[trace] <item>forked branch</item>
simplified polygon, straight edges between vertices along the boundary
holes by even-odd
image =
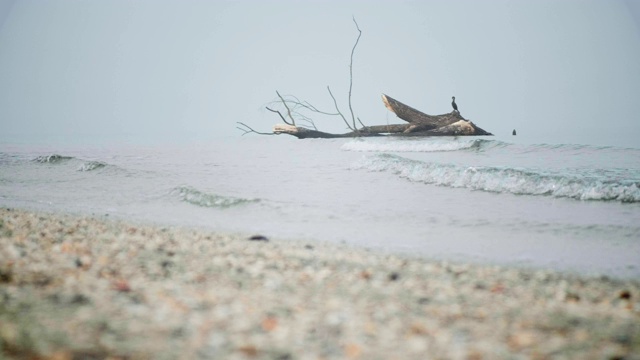
[[[270,111],[278,114],[283,121],[284,122],[289,125],[294,125],[290,123],[285,119],[285,118],[280,112],[280,111],[272,109],[268,107],[265,108]]]
[[[291,113],[291,111],[283,97],[280,95],[278,91],[276,91],[277,94],[281,101],[285,107],[287,111],[288,117],[291,119],[293,127],[294,126],[296,126],[295,121]]]
[[[243,136],[249,133],[255,133],[261,135],[274,135],[274,133],[269,133],[259,132],[255,130],[249,126],[241,122],[237,122],[240,126],[235,127],[243,132],[242,136]]]
[[[334,103],[335,108],[339,115],[343,120],[349,129],[353,131],[356,131],[356,129],[351,126],[345,117],[340,110],[336,100],[334,96],[331,91],[330,87],[328,86],[327,85],[327,89]]]

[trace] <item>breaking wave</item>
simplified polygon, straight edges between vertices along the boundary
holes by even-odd
[[[47,163],[56,164],[65,162],[69,160],[73,159],[73,157],[59,155],[57,154],[50,154],[52,155],[47,155],[39,156],[33,159],[34,162],[43,163]]]
[[[504,167],[475,167],[452,164],[443,164],[417,161],[390,154],[379,154],[365,158],[352,168],[390,172],[412,181],[457,188],[465,188],[500,193],[509,193],[521,195],[541,195],[570,198],[582,200],[611,200],[632,203],[640,202],[640,180],[629,180],[617,178],[611,179],[610,173],[605,171],[599,176],[592,176],[593,172],[587,174],[555,173],[546,173],[539,170]]]
[[[346,151],[365,152],[441,152],[465,150],[478,150],[496,147],[503,147],[509,144],[500,141],[480,139],[471,139],[458,141],[447,139],[430,139],[427,141],[404,140],[376,141],[378,139],[368,139],[366,140],[352,140],[342,145],[341,149]]]
[[[191,204],[203,207],[218,208],[226,208],[238,205],[260,201],[256,199],[247,199],[223,196],[211,193],[207,193],[188,186],[181,186],[172,190],[171,194],[177,195],[181,200]]]
[[[101,161],[89,160],[85,160],[69,156],[64,156],[56,154],[49,155],[39,156],[33,159],[34,162],[45,164],[64,164],[69,167],[74,166],[77,171],[81,172],[85,172],[92,171],[105,168],[105,167],[116,168],[116,166],[111,165]]]
[[[103,162],[97,161],[86,161],[88,162],[83,162],[77,169],[77,171],[81,171],[85,172],[86,171],[90,171],[103,168],[107,166],[107,164]]]

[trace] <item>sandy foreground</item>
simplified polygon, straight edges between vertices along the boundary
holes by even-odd
[[[428,261],[336,245],[274,239],[259,242],[240,235],[225,235],[203,230],[129,224],[113,220],[0,209],[0,358],[102,359],[107,358],[153,359],[196,358],[235,359],[548,359],[640,359],[640,281],[582,277],[555,272]]]

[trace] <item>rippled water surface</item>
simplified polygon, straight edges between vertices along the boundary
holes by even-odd
[[[337,241],[442,259],[549,267],[587,273],[631,277],[640,277],[640,149],[575,145],[520,144],[491,138],[369,139],[298,140],[282,136],[261,137],[257,136],[184,146],[69,146],[47,147],[0,145],[0,206],[102,215],[167,224],[193,225],[222,230],[315,240]]]

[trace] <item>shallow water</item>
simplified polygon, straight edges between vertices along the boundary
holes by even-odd
[[[0,145],[0,206],[104,215],[166,224],[193,225],[217,230],[264,234],[269,236],[345,242],[433,258],[551,268],[620,277],[640,277],[640,149],[575,145],[522,144],[491,138],[369,139],[299,140],[283,136],[223,139],[207,144],[159,146],[52,146]]]

